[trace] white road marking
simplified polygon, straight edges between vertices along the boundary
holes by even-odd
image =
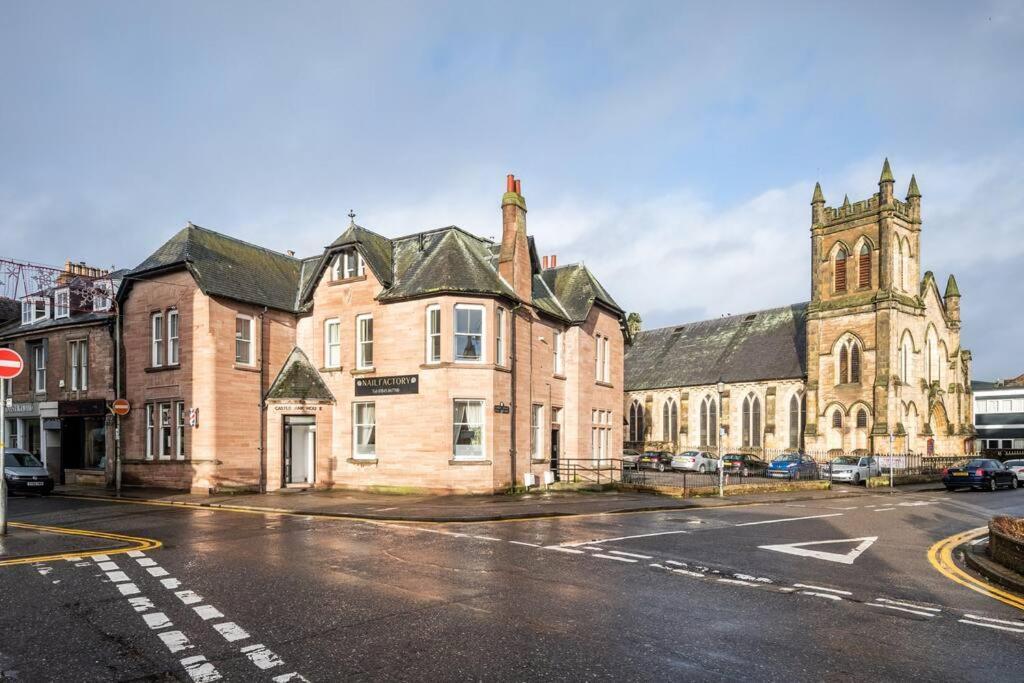
[[[157,566],[147,567],[147,572],[151,575],[155,577],[159,577],[168,576],[169,572],[161,567]]]
[[[180,661],[188,674],[195,683],[213,683],[222,679],[222,677],[213,664],[207,661],[205,657],[201,655],[185,658]]]
[[[869,606],[894,610],[910,613],[921,616],[928,617],[933,617],[938,616],[935,614],[937,613],[902,607],[896,605],[875,603],[864,603]]]
[[[40,575],[45,576],[52,572],[53,570],[52,568],[47,566],[37,568],[37,570]]]
[[[543,546],[544,549],[557,551],[565,553],[578,554],[585,554],[584,551],[576,550],[572,548],[557,546]]]
[[[297,683],[309,683],[308,679],[305,678],[296,672],[290,672],[290,673],[277,676],[272,679],[275,683],[288,683],[293,681]]]
[[[787,544],[759,546],[759,548],[798,556],[824,560],[843,564],[852,565],[857,558],[879,538],[876,536]],[[840,543],[848,543],[860,541],[856,547],[844,554],[815,550],[810,550],[806,547]]]
[[[82,557],[78,556],[79,557],[71,557],[66,558],[64,559],[68,562],[78,562],[82,560]]]
[[[799,517],[764,520],[736,524],[733,526],[740,527],[769,524],[797,521],[812,519],[826,518],[838,516],[843,516],[844,513],[829,513],[825,514]]]
[[[121,593],[125,596],[137,594],[141,592],[141,591],[136,584],[130,582],[128,583],[121,583],[117,585],[117,587]]]
[[[100,562],[104,562],[110,560],[109,556],[104,554],[96,554],[90,556],[93,561]]]
[[[179,580],[175,578],[167,578],[165,579],[161,579],[161,582],[164,587],[171,590],[180,587],[181,584]]]
[[[829,599],[835,601],[840,601],[843,599],[839,596],[828,593],[824,593],[809,591],[800,591],[800,594],[805,595],[819,597]]]
[[[592,556],[599,558],[613,560],[630,563],[635,563],[639,560],[629,558],[603,554],[599,553],[596,553]]]
[[[157,634],[167,647],[173,653],[193,648],[187,637],[180,631],[162,631]]]
[[[537,548],[542,547],[538,544],[513,540],[510,540],[509,543]]]
[[[144,614],[143,618],[149,628],[155,630],[167,628],[173,625],[167,616],[161,612],[152,612],[154,613]]]
[[[600,546],[590,545],[585,546],[574,546],[580,548],[587,550],[601,552],[605,551],[606,549]]]
[[[1019,633],[1024,633],[1024,628],[1014,628],[991,623],[987,623],[972,621],[965,619],[959,619],[958,621],[962,623],[989,628]]]
[[[666,564],[668,564],[685,567],[686,566],[690,566],[686,563],[672,560],[666,560]]]
[[[278,666],[283,665],[283,662],[277,655],[261,644],[257,644],[244,647],[240,650],[261,670],[266,670]]]
[[[216,618],[220,618],[224,616],[218,609],[211,605],[203,605],[192,608],[204,621]]]
[[[680,574],[697,578],[705,578],[705,574],[684,569],[671,569],[669,570],[675,573]]]
[[[494,542],[500,542],[503,540],[498,538],[480,535],[474,535],[473,538],[483,540]]]
[[[992,618],[969,614],[965,614],[965,618],[976,620],[996,623],[1020,627],[1024,627],[1024,622],[1018,621],[1012,621]]]
[[[654,559],[650,556],[620,551],[610,550],[612,551],[608,551],[610,554],[619,555],[626,557],[630,557],[640,559]]]
[[[690,533],[688,530],[676,530],[672,531],[659,532],[635,535],[611,538],[599,539],[593,539],[584,541],[563,543],[562,547],[572,547],[626,540],[659,536]]]
[[[877,512],[892,511],[896,509],[893,507],[885,507],[883,508],[877,508],[873,510],[873,512]]]
[[[98,564],[99,568],[104,571],[114,571],[119,569],[118,565],[114,562],[103,562]]]
[[[125,553],[130,557],[135,558],[144,557],[146,554],[141,551],[136,550],[132,550]]]
[[[978,545],[989,540],[987,535],[972,541],[969,544],[973,546]]]
[[[92,566],[92,562],[76,562],[75,565],[76,567],[91,566]]]
[[[213,628],[219,632],[228,642],[233,642],[249,638],[249,634],[243,629],[233,622],[224,622],[217,624],[213,624]]]
[[[799,583],[795,583],[793,587],[839,594],[848,596],[852,595],[852,592],[813,585]]]
[[[184,604],[189,605],[195,604],[203,601],[203,598],[193,591],[189,590],[185,590],[174,593]]]
[[[744,580],[723,578],[719,578],[716,582],[736,585],[751,586],[755,586],[756,584]]]
[[[876,598],[875,602],[895,605],[933,612],[940,612],[941,608],[930,607],[904,601],[900,601],[883,598]]]
[[[136,597],[128,599],[131,605],[132,605],[136,612],[143,612],[149,609],[154,609],[155,607],[154,603],[147,597]]]
[[[137,558],[136,560],[139,565],[143,567],[153,567],[157,565],[156,561],[150,558],[142,557],[144,558]]]
[[[760,583],[765,584],[772,584],[773,580],[769,578],[763,577],[758,577],[741,573],[737,573],[732,576],[738,579]]]
[[[129,577],[122,571],[113,571],[106,574],[110,581],[116,583],[121,582],[125,582],[129,581]]]

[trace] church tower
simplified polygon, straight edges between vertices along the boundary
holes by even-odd
[[[838,208],[828,207],[820,185],[816,185],[811,202],[811,297],[807,317],[807,419],[804,438],[809,450],[888,452],[890,433],[898,439],[895,450],[918,450],[939,425],[950,436],[950,421],[944,406],[934,407],[954,387],[942,380],[957,379],[951,371],[960,361],[949,356],[959,352],[959,291],[940,297],[930,272],[922,279],[920,268],[921,194],[915,177],[911,177],[905,201],[894,197],[895,180],[888,159],[884,161],[876,193],[867,199],[851,203],[847,197]]]

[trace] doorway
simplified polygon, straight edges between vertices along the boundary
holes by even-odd
[[[284,427],[283,480],[285,485],[294,484],[311,484],[315,482],[316,431],[315,416],[284,416]]]
[[[556,427],[551,430],[551,438],[550,467],[554,475],[554,481],[560,481],[559,469],[560,447],[560,429]]]

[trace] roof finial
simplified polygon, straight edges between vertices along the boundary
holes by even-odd
[[[888,182],[894,182],[894,177],[892,173],[887,156],[884,161],[879,183]]]
[[[915,175],[912,174],[907,194],[907,199],[914,197],[920,198],[921,194],[917,184]]]
[[[354,227],[355,223],[354,220],[356,216],[356,213],[351,208],[348,214],[347,214],[350,219],[350,225]]]
[[[825,204],[825,199],[819,182],[816,183],[812,197],[812,205],[820,203],[821,204]]]

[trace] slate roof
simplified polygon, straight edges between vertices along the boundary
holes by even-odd
[[[0,297],[0,326],[12,320],[20,320],[21,306],[19,301],[5,297]]]
[[[114,306],[106,311],[93,311],[89,291],[93,286],[93,278],[74,277],[58,286],[49,287],[33,295],[51,297],[50,317],[27,325],[21,325],[21,302],[8,299],[0,299],[0,302],[13,301],[15,307],[13,319],[0,316],[0,339],[14,338],[25,335],[34,335],[55,329],[92,325],[114,320],[115,312]],[[66,287],[71,289],[71,307],[69,317],[54,318],[52,297],[55,291]],[[127,270],[121,269],[110,272],[101,279],[110,279],[115,292],[120,288]],[[81,304],[83,296],[87,301]],[[78,308],[87,305],[88,309]]]
[[[630,391],[715,384],[719,381],[730,383],[779,379],[798,379],[806,377],[806,302],[789,306],[640,332],[625,353],[625,389]]]
[[[294,311],[302,262],[298,259],[221,234],[190,223],[128,274],[133,279],[148,273],[184,266],[191,272],[201,290],[208,295],[220,296],[285,311]]]
[[[290,354],[279,373],[267,392],[267,400],[312,401],[323,401],[334,402],[334,396],[325,383],[319,373],[302,350],[295,346]]]

